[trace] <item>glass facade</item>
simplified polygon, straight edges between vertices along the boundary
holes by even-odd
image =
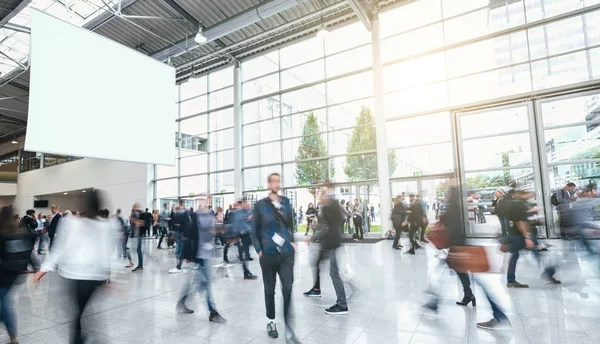
[[[375,207],[383,201],[378,196],[375,118],[382,115],[386,122],[386,141],[392,197],[402,193],[420,193],[428,205],[443,198],[450,178],[457,178],[464,186],[465,202],[471,202],[473,196],[485,203],[490,189],[514,183],[519,187],[538,192],[538,202],[549,202],[550,191],[568,180],[590,180],[600,161],[597,155],[599,122],[596,93],[569,97],[559,100],[530,100],[538,92],[556,93],[574,85],[589,86],[600,77],[600,10],[598,0],[549,0],[471,1],[417,0],[380,13],[384,114],[374,114],[373,59],[371,36],[360,22],[341,27],[324,38],[309,38],[241,62],[242,156],[242,189],[251,200],[261,197],[267,174],[281,172],[286,191],[298,208],[314,200],[318,189],[325,188],[347,199],[360,197]],[[233,202],[233,66],[179,84],[179,115],[175,149],[176,167],[157,167],[156,199],[191,199],[200,194],[212,194],[222,206]],[[470,235],[487,235],[495,230],[495,225],[474,223],[468,230]],[[580,110],[566,117],[566,109],[574,105]],[[468,111],[460,109],[481,107],[487,109]]]

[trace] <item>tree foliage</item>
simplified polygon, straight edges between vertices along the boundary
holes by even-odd
[[[296,155],[296,160],[315,159],[315,160],[303,161],[296,162],[296,177],[298,182],[302,185],[327,184],[334,175],[333,165],[329,163],[331,159],[316,159],[317,158],[328,156],[328,151],[325,143],[322,137],[319,133],[319,124],[316,116],[311,112],[306,119],[303,129],[303,136]],[[315,200],[320,187],[308,187],[308,190]]]
[[[363,107],[358,118],[347,148],[347,153],[349,154],[346,158],[346,163],[344,167],[344,171],[351,181],[359,181],[377,179],[378,175],[377,155],[375,152],[352,155],[354,153],[376,150],[377,146],[376,141],[376,131],[374,118],[369,107]],[[392,151],[388,154],[389,174],[392,175],[397,166],[395,152]],[[367,195],[368,197],[372,190],[373,184],[365,184]]]

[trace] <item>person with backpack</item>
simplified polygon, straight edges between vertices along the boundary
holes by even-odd
[[[554,193],[551,197],[551,204],[556,207],[559,214],[559,224],[561,232],[561,239],[568,239],[569,237],[567,230],[568,227],[567,220],[569,210],[577,198],[574,194],[573,196],[572,193],[576,187],[576,183],[569,182],[561,189]]]
[[[71,281],[74,286],[71,298],[77,301],[77,313],[74,332],[71,336],[73,343],[85,343],[81,325],[81,317],[88,303],[99,287],[109,281],[111,268],[111,260],[110,256],[113,248],[114,238],[114,225],[108,220],[109,213],[107,209],[102,207],[103,199],[98,189],[86,193],[83,208],[82,216],[70,216],[61,221],[53,249],[43,264],[41,270],[35,274],[33,280],[34,284],[39,283],[48,272],[56,272],[64,278]]]
[[[5,325],[12,344],[18,343],[17,332],[17,321],[14,308],[11,303],[11,292],[14,285],[21,281],[25,277],[19,277],[22,271],[26,270],[33,250],[35,237],[27,228],[21,227],[14,221],[11,206],[5,206],[0,211],[0,319]]]
[[[26,211],[26,215],[21,219],[19,226],[30,232],[33,237],[35,243],[36,238],[39,234],[36,229],[38,228],[38,222],[35,216],[35,209],[30,209]],[[32,267],[34,272],[38,271],[40,267],[40,262],[36,255],[31,254],[29,261]],[[31,272],[26,267],[23,272],[27,273]]]

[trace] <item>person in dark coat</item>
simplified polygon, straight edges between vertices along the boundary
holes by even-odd
[[[341,235],[339,229],[342,223],[342,217],[339,208],[339,202],[331,195],[325,195],[321,197],[321,202],[319,208],[319,218],[317,230],[313,236],[305,240],[310,244],[311,242],[319,244],[319,250],[318,257],[313,267],[314,275],[314,286],[308,291],[303,294],[308,297],[321,296],[320,281],[320,273],[319,264],[326,259],[330,259],[330,274],[337,297],[336,304],[325,310],[325,313],[334,315],[343,314],[348,314],[348,310],[344,286],[340,274],[336,254],[336,250],[340,246],[341,240]]]
[[[49,252],[52,246],[58,225],[62,217],[61,213],[59,211],[59,206],[57,205],[51,205],[52,220],[48,229],[48,234],[50,239],[49,250]]]
[[[391,216],[393,227],[395,231],[394,240],[392,248],[400,250],[403,246],[399,244],[399,241],[402,229],[406,227],[408,224],[406,215],[407,211],[404,201],[400,196],[398,196],[394,205]]]

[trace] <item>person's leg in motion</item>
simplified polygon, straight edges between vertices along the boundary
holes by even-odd
[[[223,255],[223,260],[225,263],[229,263],[228,257],[228,253],[230,245],[229,241],[228,243],[227,241],[224,246]]]
[[[81,316],[84,311],[87,304],[98,285],[99,281],[83,280],[76,280],[75,283],[77,306],[78,304],[78,316],[75,325],[76,326],[75,333],[72,343],[79,344],[84,344],[84,338],[82,337],[81,322]]]
[[[528,285],[520,283],[516,281],[516,267],[520,254],[520,250],[525,249],[525,241],[523,236],[519,235],[509,235],[509,242],[511,255],[508,268],[507,275],[507,287],[512,288],[528,288]]]
[[[511,325],[509,320],[503,311],[502,311],[498,302],[493,296],[490,292],[487,286],[482,283],[481,279],[477,280],[487,299],[491,306],[493,313],[493,318],[489,321],[478,323],[476,326],[485,329],[491,329],[495,330],[510,329]]]
[[[324,311],[328,314],[348,314],[348,310],[346,296],[343,282],[340,275],[339,268],[337,261],[336,250],[332,250],[329,255],[330,257],[330,274],[336,294],[337,299],[336,304],[329,308]]]
[[[474,307],[475,305],[476,307],[476,300],[470,286],[471,285],[469,275],[466,273],[457,273],[459,280],[460,280],[463,287],[463,293],[464,293],[462,301],[459,301],[455,303],[459,305],[465,306],[472,302]]]
[[[395,224],[393,225],[395,232],[394,239],[392,247],[393,248],[399,249],[403,247],[402,246],[399,242],[401,233],[401,224]]]
[[[323,259],[325,259],[324,255],[326,255],[324,251],[319,249],[319,252],[317,257],[311,265],[313,275],[313,279],[314,283],[312,288],[308,291],[303,293],[304,296],[311,297],[321,297],[320,278],[320,264]]]
[[[357,238],[362,239],[364,238],[363,235],[362,219],[358,216],[353,218],[354,220],[354,225],[357,237]]]
[[[248,233],[241,235],[242,241],[243,250],[244,258],[247,260],[252,261],[253,259],[250,254],[251,238],[249,233]]]
[[[141,236],[138,236],[137,239],[138,240],[137,245],[138,265],[133,271],[138,271],[143,270],[143,257],[142,244],[142,240]]]
[[[157,249],[162,249],[161,245],[162,245],[163,240],[166,234],[166,228],[162,227],[159,227],[160,237],[157,245]]]
[[[276,276],[279,269],[279,257],[271,256],[263,254],[262,258],[260,260],[260,264],[263,277],[264,295],[265,301],[266,315],[269,320],[267,327],[267,330],[270,337],[275,338],[279,337],[275,322],[275,296]]]
[[[17,332],[17,322],[14,309],[12,307],[10,296],[9,295],[11,288],[0,288],[0,308],[1,306],[0,315],[0,320],[5,324],[7,331],[12,343],[18,343]]]
[[[292,296],[292,289],[294,277],[294,273],[293,271],[295,258],[293,254],[292,255],[279,256],[280,262],[278,269],[278,273],[281,284],[283,303],[284,318],[286,334],[286,340],[291,341],[294,343],[299,343],[290,324],[290,316]]]
[[[410,223],[409,226],[409,240],[411,247],[407,252],[410,254],[415,254],[416,245],[416,241],[414,237],[417,228],[416,224],[412,223]]]

